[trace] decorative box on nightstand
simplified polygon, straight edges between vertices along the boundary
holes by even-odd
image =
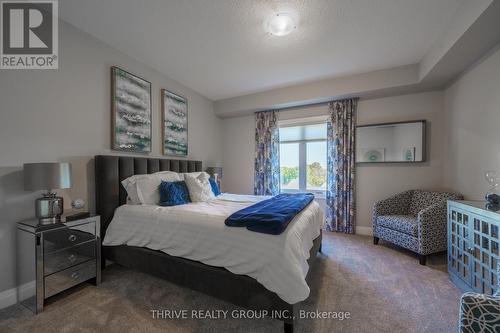
[[[63,217],[61,223],[46,225],[39,225],[36,219],[19,222],[17,226],[18,231],[17,248],[17,281],[19,288],[18,297],[21,303],[36,313],[43,311],[44,301],[50,297],[69,288],[91,279],[97,286],[100,282],[101,275],[100,268],[100,216],[91,216],[85,218],[69,221]]]

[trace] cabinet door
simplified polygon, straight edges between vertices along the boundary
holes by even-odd
[[[473,248],[472,265],[471,269],[472,273],[472,281],[471,285],[476,292],[488,294],[492,294],[495,290],[497,283],[496,269],[499,258],[499,230],[498,223],[486,217],[479,215],[474,215],[472,232],[473,241],[472,248]]]
[[[448,241],[448,267],[449,271],[459,278],[465,283],[470,286],[472,281],[471,267],[472,261],[472,247],[470,227],[471,221],[471,216],[466,212],[453,206],[450,206],[448,212],[449,216],[448,221],[449,238]]]

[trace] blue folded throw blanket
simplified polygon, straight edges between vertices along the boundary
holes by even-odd
[[[232,227],[245,227],[249,230],[262,233],[277,235],[282,233],[297,214],[301,212],[304,208],[308,206],[314,198],[314,195],[310,193],[301,193],[299,194],[281,194],[266,200],[262,201],[238,211],[234,213],[225,220],[226,225]]]

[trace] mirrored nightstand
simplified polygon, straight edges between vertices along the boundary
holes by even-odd
[[[100,217],[96,215],[68,222],[63,216],[61,223],[46,225],[39,225],[36,219],[17,222],[17,274],[18,298],[21,303],[36,313],[43,311],[44,301],[48,298],[67,289],[91,279],[97,286],[100,282],[101,277],[100,264]]]

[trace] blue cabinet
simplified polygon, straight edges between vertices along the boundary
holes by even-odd
[[[497,284],[496,267],[500,258],[499,245],[500,213],[487,208],[486,203],[481,201],[448,201],[448,271],[453,282],[464,291],[473,291],[486,294],[492,294],[495,290]]]

